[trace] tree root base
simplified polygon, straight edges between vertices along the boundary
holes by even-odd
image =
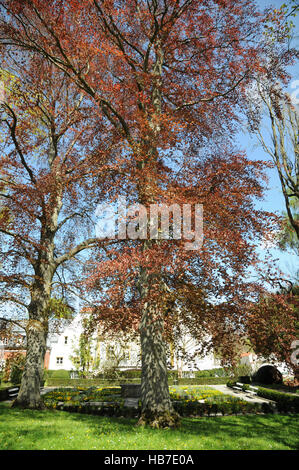
[[[139,420],[136,426],[144,426],[148,425],[154,429],[165,429],[172,428],[172,429],[180,427],[180,416],[176,412],[172,411],[173,412],[167,411],[161,412],[157,411],[147,410],[142,412]]]
[[[37,410],[44,410],[47,408],[46,407],[42,401],[35,401],[19,400],[17,399],[13,401],[11,405],[12,408],[28,409]]]

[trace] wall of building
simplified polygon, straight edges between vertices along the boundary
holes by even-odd
[[[83,331],[82,324],[82,315],[77,315],[71,324],[59,335],[55,335],[50,338],[50,348],[49,369],[54,370],[64,369],[65,370],[75,370],[75,366],[71,359],[75,354],[75,350],[78,346],[80,335]],[[136,342],[132,342],[124,343],[123,338],[115,339],[96,338],[96,335],[94,338],[94,358],[99,364],[98,370],[100,371],[110,361],[109,354],[110,348],[114,348],[117,358],[121,357],[125,351],[125,356],[118,364],[119,370],[141,368],[140,355],[140,345]],[[205,370],[220,367],[219,362],[215,359],[212,353],[204,357],[196,357],[196,360],[189,362],[186,360],[180,360],[173,354],[171,360],[172,369],[187,372],[191,370]],[[184,338],[184,348],[188,354],[192,353],[196,348],[195,342],[189,338]]]

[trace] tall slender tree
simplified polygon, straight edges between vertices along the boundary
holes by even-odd
[[[63,317],[64,304],[63,300],[66,284],[63,267],[83,251],[98,243],[98,239],[88,236],[90,211],[95,207],[97,197],[101,198],[100,192],[92,192],[93,182],[102,175],[107,159],[100,149],[94,134],[92,119],[86,119],[86,109],[82,95],[63,74],[50,65],[33,58],[21,69],[15,68],[16,74],[2,72],[2,78],[6,85],[6,100],[1,104],[2,152],[0,163],[1,203],[5,204],[5,211],[0,220],[1,248],[1,266],[0,277],[1,289],[0,302],[5,305],[8,312],[19,307],[26,328],[27,346],[26,365],[18,397],[14,402],[15,406],[38,408],[43,406],[40,394],[40,385],[43,370],[49,321],[54,311]],[[98,159],[97,171],[93,173],[90,159]],[[100,127],[100,119],[93,124]],[[12,62],[8,60],[7,65],[13,66]],[[4,318],[9,321],[9,314]]]
[[[250,123],[259,142],[266,154],[270,156],[278,175],[285,203],[286,213],[287,217],[297,239],[299,239],[299,227],[296,212],[299,200],[299,143],[298,139],[299,121],[298,107],[293,103],[291,98],[288,93],[284,92],[283,88],[281,84],[269,79],[264,75],[260,75],[257,80],[254,88],[255,92],[255,99],[252,100],[252,105],[255,109],[254,113],[250,114]],[[265,123],[262,118],[265,116],[270,128],[270,136],[264,131]]]

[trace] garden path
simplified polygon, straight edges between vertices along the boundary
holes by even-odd
[[[273,401],[266,399],[262,398],[255,395],[252,395],[248,393],[242,391],[236,390],[234,390],[230,388],[225,385],[209,385],[209,387],[213,388],[225,394],[228,394],[245,400],[249,402],[256,403],[270,403]]]

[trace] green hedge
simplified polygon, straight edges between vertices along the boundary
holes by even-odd
[[[277,410],[281,412],[286,412],[299,413],[299,396],[295,395],[268,389],[260,387],[258,387],[258,393],[257,391],[258,396],[271,400],[276,402],[277,406]]]
[[[257,413],[269,413],[273,412],[270,406],[264,406],[266,405],[254,402],[248,402],[236,399],[227,399],[227,402],[208,402],[204,403],[194,402],[174,402],[174,407],[177,412],[182,416],[207,416],[219,414],[223,415]]]
[[[114,380],[134,378],[141,378],[141,370],[139,369],[128,369],[130,370],[117,371],[117,375],[115,375]],[[172,380],[176,380],[178,376],[178,375],[177,371],[170,370],[169,372],[168,370],[168,379]],[[102,373],[101,373],[96,376],[97,379],[105,380],[106,379],[106,375]]]
[[[255,387],[257,388],[256,392],[259,397],[267,399],[275,402],[277,411],[284,412],[299,413],[299,396],[295,394],[286,393],[258,386]],[[250,385],[243,384],[241,389],[245,392],[251,389]],[[232,387],[236,385],[236,382],[230,380],[227,384],[228,387]]]
[[[117,377],[112,377],[108,379],[105,374],[100,374],[94,379],[70,379],[70,370],[59,369],[61,370],[45,370],[44,375],[47,385],[51,386],[62,385],[68,385],[68,382],[73,383],[73,380],[88,381],[97,385],[98,384],[106,383],[107,380],[114,383],[120,383],[130,381],[135,382],[135,379],[141,379],[141,369],[134,369],[119,371],[118,370]],[[224,377],[224,369],[214,369],[208,370],[195,371],[195,378],[184,378],[178,379],[178,374],[176,370],[168,370],[168,378],[169,384],[194,385],[209,385],[226,384],[228,377]]]
[[[210,377],[226,377],[227,379],[227,372],[222,368],[215,368],[215,369],[195,371],[195,378]]]
[[[51,377],[46,379],[45,386],[66,387],[85,387],[94,386],[119,385],[125,383],[140,383],[140,378],[124,378],[117,380],[106,380],[98,378],[94,379],[67,379],[61,378]],[[191,379],[183,379],[175,380],[169,379],[168,381],[169,385],[210,385],[227,384],[227,378],[218,377],[201,377],[203,378]]]
[[[228,379],[227,377],[200,377],[198,378],[194,378],[186,379],[188,378],[179,379],[177,384],[180,385],[211,385],[226,384]]]
[[[123,383],[140,383],[140,379],[128,379],[114,380],[92,379],[68,379],[52,378],[48,378],[45,384],[46,386],[65,387],[81,387],[104,386],[119,385]]]
[[[70,371],[62,369],[58,370],[44,370],[44,376],[45,380],[52,379],[69,379],[70,377]]]

